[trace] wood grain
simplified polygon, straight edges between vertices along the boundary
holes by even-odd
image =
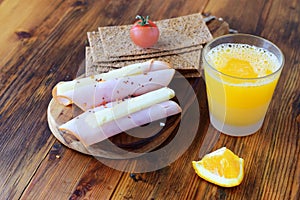
[[[130,1],[82,0],[53,1],[39,0],[10,1],[0,0],[0,149],[1,153],[0,182],[1,199],[208,199],[300,199],[300,146],[299,142],[300,124],[300,72],[299,38],[300,4],[295,0],[265,0],[261,1],[233,0],[177,0],[173,1],[163,0],[134,0]],[[168,166],[154,172],[134,174],[118,171],[106,166],[94,158],[79,153],[63,146],[53,137],[47,125],[46,109],[51,98],[51,89],[60,80],[71,80],[78,75],[78,67],[85,59],[86,32],[94,30],[100,26],[124,24],[132,23],[136,14],[149,15],[156,20],[194,13],[200,11],[222,17],[230,26],[240,32],[260,35],[272,41],[280,47],[285,55],[286,62],[262,129],[252,136],[241,138],[228,137],[222,134],[210,144],[207,136],[216,132],[209,125],[204,81],[200,81],[198,97],[201,118],[197,135],[187,151],[178,159]],[[233,188],[224,188],[215,186],[201,179],[193,172],[190,162],[198,159],[202,144],[206,144],[211,151],[224,145],[245,159],[245,178],[240,186]]]
[[[299,75],[299,64],[294,61],[300,59],[295,57],[295,50],[292,46],[297,43],[300,44],[299,39],[296,39],[295,34],[296,30],[295,21],[299,20],[299,16],[295,15],[296,10],[300,9],[293,1],[286,2],[273,0],[274,1],[267,1],[255,6],[254,2],[244,1],[240,2],[246,10],[240,9],[236,9],[232,2],[228,1],[222,5],[229,10],[214,7],[214,1],[209,2],[207,9],[213,9],[222,16],[227,16],[225,19],[231,24],[240,28],[240,32],[249,33],[260,35],[270,40],[279,46],[285,55],[286,61],[281,77],[271,103],[262,129],[256,134],[241,140],[235,140],[233,145],[228,145],[228,147],[233,149],[241,155],[245,160],[246,172],[246,176],[242,185],[250,189],[244,192],[244,194],[238,193],[232,197],[248,197],[266,199],[294,199],[297,195],[299,198],[299,192],[295,190],[295,185],[299,185],[300,176],[295,167],[296,161],[295,155],[299,155],[299,123],[296,122],[296,118],[299,114],[299,87],[294,86],[300,85],[299,78],[294,77]],[[254,13],[262,9],[261,15],[251,15],[252,20],[238,20],[238,18],[245,18],[250,17],[250,13]],[[222,135],[220,140],[225,140],[231,141],[232,139]],[[255,185],[262,185],[265,187],[256,188]],[[223,14],[231,11],[232,15]],[[280,159],[282,159],[282,162],[273,162]],[[290,23],[286,23],[286,19],[290,19]],[[256,152],[254,157],[250,152]],[[290,112],[288,107],[294,108]],[[201,198],[204,196],[200,195],[197,197]],[[254,169],[250,166],[257,166]],[[240,147],[240,149],[235,148]]]

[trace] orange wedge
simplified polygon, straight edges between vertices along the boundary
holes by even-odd
[[[199,161],[192,161],[192,164],[195,171],[200,177],[210,182],[220,186],[227,187],[233,187],[239,185],[243,179],[244,175],[244,160],[236,155],[231,151],[225,147],[219,149],[206,155]]]

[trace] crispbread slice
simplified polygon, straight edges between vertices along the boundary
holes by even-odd
[[[93,60],[92,53],[92,48],[90,47],[86,47],[86,54],[85,71],[85,75],[88,76],[89,76],[102,73],[107,72],[113,69],[115,69],[114,68],[106,66],[100,66],[96,64]]]
[[[93,57],[94,62],[110,62],[123,60],[121,61],[127,61],[141,59],[147,59],[171,55],[180,54],[193,51],[198,50],[202,48],[202,45],[197,45],[189,47],[178,49],[167,51],[162,51],[146,54],[135,55],[129,56],[113,57],[109,57],[105,56],[99,32],[88,32],[87,34],[88,38],[91,48],[90,52],[92,57]]]
[[[145,49],[137,47],[131,40],[130,37],[129,32],[132,25],[98,27],[103,48],[105,57],[117,57],[137,55],[145,55],[165,51],[177,50],[206,43],[212,39],[212,36],[202,17],[200,13],[190,15],[157,21],[155,22],[158,27],[160,31],[160,36],[159,40],[156,45],[151,48]]]
[[[104,57],[104,51],[101,39],[100,37],[100,33],[96,31],[92,31],[94,32],[87,32],[87,35],[90,47],[89,52],[95,62],[100,62],[106,60],[107,60],[105,55]],[[105,58],[104,60],[101,58]]]
[[[172,66],[176,69],[193,70],[197,70],[199,67],[200,60],[201,58],[201,54],[202,48],[199,49],[190,51],[179,54],[174,54],[170,55],[153,57],[149,58],[144,58],[132,60],[120,60],[108,62],[93,62],[93,65],[110,67],[117,68],[123,67],[129,64],[132,64],[138,62],[142,62],[146,61],[150,59],[160,60],[163,61],[171,63],[169,64],[177,63],[176,66]]]
[[[87,47],[89,46],[85,47],[85,59],[86,57],[85,61],[86,71],[89,71],[87,70],[89,67],[90,69],[93,64],[93,60],[91,52],[91,50],[92,52],[91,47]]]
[[[181,73],[185,75],[187,77],[197,77],[201,76],[200,67],[201,53],[202,49],[197,49],[199,50],[196,50],[179,54],[164,56],[153,58],[153,59],[167,62],[171,64],[173,68],[177,70]],[[86,47],[86,75],[88,76],[101,73],[106,72],[110,70],[123,67],[135,63],[148,61],[150,59],[142,59],[122,61],[123,60],[108,62],[93,62],[91,54],[91,49],[90,47]]]

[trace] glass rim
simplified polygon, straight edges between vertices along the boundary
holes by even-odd
[[[262,37],[250,34],[240,33],[235,33],[231,34],[228,34],[217,37],[210,41],[204,46],[203,51],[203,58],[204,60],[211,69],[224,76],[226,76],[230,78],[244,80],[258,80],[267,78],[273,76],[279,72],[280,72],[284,65],[285,61],[284,55],[280,48],[272,42]],[[280,64],[280,66],[275,71],[270,74],[259,77],[249,78],[241,77],[230,75],[229,75],[218,70],[209,63],[206,57],[208,50],[207,50],[209,45],[216,41],[221,39],[226,38],[234,37],[235,36],[239,36],[253,38],[261,40],[269,44],[275,48],[279,53],[281,56],[281,61],[280,63],[280,59],[277,58],[279,57],[275,55],[277,59],[279,60]],[[256,47],[258,46],[251,44],[248,45],[256,46]],[[262,47],[258,47],[259,48],[264,48]]]

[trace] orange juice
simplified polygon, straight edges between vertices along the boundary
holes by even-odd
[[[212,48],[205,56],[206,62],[204,62],[205,78],[206,83],[211,123],[219,130],[230,135],[239,136],[248,135],[258,130],[262,124],[279,77],[281,64],[276,56],[271,52],[265,49],[246,44],[236,43],[225,43]]]

